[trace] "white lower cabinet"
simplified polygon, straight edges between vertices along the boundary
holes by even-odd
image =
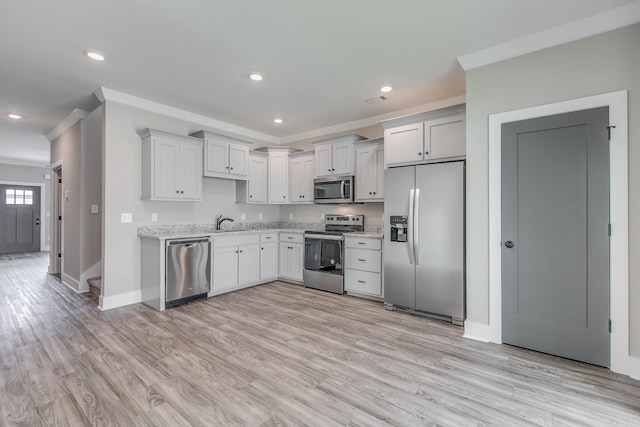
[[[265,233],[261,235],[260,250],[260,280],[261,282],[278,279],[278,242],[277,237],[278,233]]]
[[[380,298],[383,298],[382,277],[382,262],[381,239],[377,238],[359,237],[346,235],[345,238],[345,262],[344,281],[345,291],[350,294],[359,294],[364,296]]]
[[[286,280],[287,279],[301,282],[303,278],[304,242],[304,238],[303,234],[297,233],[290,233],[282,232],[280,234],[279,253],[279,277]]]
[[[236,236],[214,236],[213,265],[213,278],[212,289],[209,295],[213,295],[248,286],[258,283],[260,279],[260,237],[258,233]]]

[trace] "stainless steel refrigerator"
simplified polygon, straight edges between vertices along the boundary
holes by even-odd
[[[393,168],[385,170],[384,180],[385,190],[384,216],[385,226],[383,255],[384,261],[384,294],[385,308],[404,310],[452,321],[461,326],[465,318],[465,288],[464,225],[465,221],[464,202],[464,161],[453,162]]]

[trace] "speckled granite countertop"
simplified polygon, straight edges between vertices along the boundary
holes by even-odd
[[[143,238],[158,239],[171,239],[190,238],[206,236],[233,235],[238,235],[250,233],[282,232],[303,233],[308,230],[321,231],[325,228],[323,223],[267,222],[243,223],[224,223],[221,231],[215,231],[215,224],[195,224],[173,225],[143,226],[138,227],[138,236]],[[365,226],[365,232],[348,233],[351,235],[356,235],[360,237],[373,238],[382,238],[383,235],[381,231],[382,227],[378,226]]]

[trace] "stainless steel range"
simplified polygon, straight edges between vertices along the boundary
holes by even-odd
[[[342,294],[344,293],[343,272],[344,248],[344,233],[364,231],[364,215],[326,215],[325,220],[325,231],[306,231],[304,236],[305,242],[305,250],[303,279],[306,287]]]

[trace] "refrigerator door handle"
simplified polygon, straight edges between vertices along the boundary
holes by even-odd
[[[415,194],[415,190],[411,188],[409,196],[409,214],[407,232],[407,240],[409,256],[409,260],[411,265],[415,264],[414,239],[414,216]]]
[[[420,216],[420,190],[418,187],[415,191],[414,203],[413,228],[413,241],[414,253],[415,265],[419,265],[420,257],[420,242],[419,238],[420,236],[419,232]]]

